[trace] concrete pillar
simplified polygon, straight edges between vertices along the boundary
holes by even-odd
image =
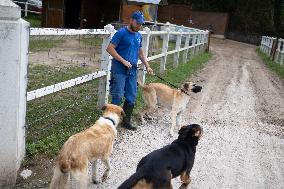
[[[1,0],[0,3],[0,188],[6,188],[2,186],[12,185],[15,183],[18,169],[25,154],[25,126],[26,104],[27,69],[28,59],[29,23],[21,19],[21,12],[20,8],[9,0]]]

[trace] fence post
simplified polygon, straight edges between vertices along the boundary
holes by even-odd
[[[176,44],[176,48],[174,49],[178,51],[175,53],[174,54],[174,59],[173,66],[176,67],[178,66],[179,62],[180,48],[181,44],[182,30],[177,31],[180,33],[177,35]]]
[[[275,59],[275,55],[277,47],[278,42],[278,38],[274,38],[272,43],[272,47],[270,55],[272,61],[276,60]]]
[[[204,50],[204,35],[205,35],[203,31],[200,35],[201,35],[200,44],[201,42],[201,51],[203,54]]]
[[[198,33],[195,33],[194,38],[195,36],[194,41],[194,49],[193,47],[194,51],[194,56],[193,57],[197,55],[198,53],[198,48],[197,50],[198,42]]]
[[[25,2],[25,16],[23,17],[27,17],[28,7],[28,2],[29,1]]]
[[[281,43],[281,45],[279,45],[279,54],[280,56],[279,60],[279,64],[282,65],[284,64],[284,40],[282,39],[280,39]],[[282,50],[280,46],[282,45]]]
[[[197,50],[198,48],[198,54],[200,54],[201,48],[201,36],[200,31],[199,31],[197,43],[197,48],[198,46]]]
[[[200,52],[200,34],[199,32],[196,36],[196,54],[198,55]]]
[[[149,48],[150,34],[151,30],[147,27],[146,27],[143,29],[146,33],[146,37],[143,37],[142,46],[142,48],[144,52],[145,57],[147,58],[148,56]],[[137,67],[144,69],[142,70],[138,70],[138,80],[144,83],[145,81],[145,79],[146,71],[144,71],[146,68],[144,64],[142,63]]]
[[[264,51],[264,36],[261,36],[260,49],[263,53]]]
[[[6,186],[15,184],[18,169],[25,154],[25,127],[26,105],[27,72],[28,58],[29,27],[29,23],[21,19],[21,11],[20,7],[10,1],[0,1],[0,82],[0,158],[0,188],[6,188]]]
[[[188,52],[189,42],[190,34],[186,34],[185,45],[184,47],[187,49],[183,51],[183,63],[186,63],[187,61],[188,56]]]
[[[267,39],[266,41],[266,36],[264,36],[264,40],[263,47],[264,45],[263,51],[266,55],[266,51],[267,45],[266,47],[267,43],[266,45],[267,41],[266,43]]]
[[[167,55],[169,41],[170,33],[170,28],[168,27],[167,26],[166,31],[167,32],[164,36],[163,34],[163,42],[162,53],[165,55],[161,58],[160,67],[160,74],[163,74],[164,73],[166,69]]]
[[[266,47],[265,45],[266,49],[265,51],[266,55],[268,55],[269,49],[269,40],[267,36],[266,39]]]
[[[109,36],[104,38],[103,41],[102,45],[101,62],[101,70],[106,72],[108,74],[105,76],[100,78],[99,84],[98,95],[99,93],[98,98],[97,105],[100,109],[104,104],[108,103],[109,89],[110,74],[111,64],[111,58],[109,54],[106,51],[107,46],[108,46],[115,31],[113,26],[109,24],[104,27],[105,31],[106,30],[110,33]]]
[[[210,48],[210,36],[211,34],[209,30],[207,30],[206,36],[206,40],[205,38],[207,44],[206,48],[206,52],[209,52]]]
[[[277,45],[277,47],[275,51],[275,60],[274,58],[275,62],[280,63],[279,61],[280,47],[281,43],[281,39],[279,39]]]

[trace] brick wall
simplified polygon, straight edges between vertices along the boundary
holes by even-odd
[[[210,25],[214,34],[219,35],[223,35],[225,36],[227,32],[228,22],[229,17],[227,13],[210,12],[192,11],[192,16],[191,18],[193,23],[191,26],[196,28],[207,29]]]

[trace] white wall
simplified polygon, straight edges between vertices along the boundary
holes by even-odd
[[[0,0],[0,78],[0,186],[3,186],[15,183],[18,169],[25,153],[25,127],[26,101],[27,69],[27,60],[29,32],[29,24],[25,21],[21,19],[21,15],[20,8],[9,0]]]

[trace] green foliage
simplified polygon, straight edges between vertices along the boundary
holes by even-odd
[[[32,14],[28,14],[28,16],[23,18],[25,20],[30,23],[30,27],[41,27],[41,16]]]
[[[262,51],[258,48],[257,47],[256,51],[259,56],[260,56],[263,61],[267,66],[269,68],[282,78],[284,79],[284,67],[276,63],[269,58],[265,53],[261,52]]]
[[[28,157],[32,157],[37,154],[44,154],[49,156],[53,156],[58,153],[64,142],[73,134],[81,131],[88,127],[95,122],[100,114],[100,110],[96,109],[97,98],[98,80],[94,80],[47,96],[30,101],[27,105],[27,149],[26,147]],[[63,70],[49,66],[41,65],[29,67],[29,76],[28,89],[34,89],[70,79],[83,75],[89,71],[84,67],[69,67]]]
[[[32,158],[36,155],[40,154],[52,157],[56,155],[66,140],[72,135],[81,131],[95,123],[101,113],[96,107],[98,91],[98,80],[94,80],[50,95],[30,101],[27,105],[27,146],[26,150],[28,157]],[[83,74],[87,72],[87,68],[74,66],[67,69],[65,68],[63,73],[61,69],[43,65],[29,67],[29,78],[28,89],[34,89],[40,87],[67,80]],[[212,55],[207,53],[203,53],[195,57],[186,64],[180,64],[177,68],[173,68],[172,64],[173,60],[173,56],[169,56],[167,70],[163,77],[167,80],[177,85],[179,85],[186,79],[196,70],[200,68],[202,64],[208,61]],[[137,113],[142,107],[143,103],[141,93],[139,90],[135,112]],[[161,82],[159,79],[153,76],[147,76],[146,82]],[[157,74],[159,69],[159,61],[150,63]]]
[[[56,39],[58,40],[54,39],[31,39],[29,42],[29,50],[32,51],[47,51],[52,48],[54,48],[59,44],[64,42],[64,40]]]
[[[29,76],[28,91],[51,85],[57,83],[61,82],[81,76],[90,72],[85,68],[77,66],[63,67],[55,67],[44,65],[36,65],[34,66],[30,66],[29,69]]]

